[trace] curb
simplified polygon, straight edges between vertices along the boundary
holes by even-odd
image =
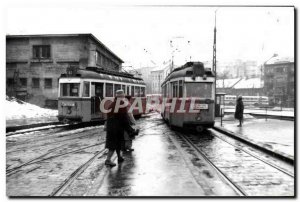
[[[245,114],[249,114],[249,115],[258,117],[263,118],[277,119],[281,120],[285,120],[294,121],[295,119],[295,117],[293,116],[289,116],[275,115],[265,114],[249,113],[243,113]],[[223,114],[234,114],[234,112],[226,112]]]
[[[276,119],[283,120],[294,121],[294,117],[290,116],[286,116],[274,115],[272,115],[258,114],[252,113],[248,113],[251,115],[255,117],[255,116],[258,117],[265,118]]]
[[[277,151],[276,152],[272,150],[267,149],[259,144],[260,143],[254,143],[251,141],[247,139],[243,138],[232,132],[220,127],[216,126],[212,127],[219,132],[223,133],[246,144],[258,149],[272,156],[280,159],[292,165],[294,165],[294,159],[288,156],[287,155]]]
[[[18,130],[28,129],[30,128],[39,127],[51,125],[57,125],[62,123],[60,122],[49,122],[45,123],[39,123],[26,125],[12,126],[6,127],[6,133],[10,132],[14,132]]]

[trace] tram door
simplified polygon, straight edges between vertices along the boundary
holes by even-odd
[[[99,117],[101,115],[100,110],[100,104],[103,98],[103,83],[93,82],[92,85],[92,89],[91,87],[92,92],[91,103],[91,108],[92,116],[94,115],[95,119],[96,118],[95,116]]]

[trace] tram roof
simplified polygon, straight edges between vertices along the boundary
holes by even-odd
[[[134,77],[133,75],[127,73],[111,71],[109,70],[103,70],[98,69],[97,72],[94,68],[88,67],[86,68],[88,69],[79,69],[75,71],[77,72],[70,75],[66,74],[62,74],[60,78],[65,78],[70,77],[68,78],[75,77],[83,78],[96,79],[109,80],[114,81],[130,83],[141,84],[145,84],[143,80],[144,79]]]
[[[204,66],[205,65],[201,62],[187,62],[186,64],[180,67],[173,70],[166,78],[162,85],[164,85],[164,83],[171,79],[182,77],[188,77],[203,76],[204,74],[208,77],[213,77],[215,76],[213,72],[209,69],[205,69]]]

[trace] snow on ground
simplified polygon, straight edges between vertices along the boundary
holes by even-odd
[[[54,117],[58,115],[58,111],[56,110],[42,108],[38,106],[27,103],[19,100],[15,98],[11,98],[7,96],[6,98],[5,105],[5,114],[6,120],[24,119],[35,118],[41,118]]]

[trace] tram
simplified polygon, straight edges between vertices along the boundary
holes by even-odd
[[[269,98],[266,96],[242,96],[244,105],[262,106],[268,106],[269,104]],[[235,95],[225,95],[225,104],[228,105],[236,105],[237,96]]]
[[[164,102],[161,114],[164,120],[172,127],[172,126],[184,128],[193,128],[200,132],[207,128],[214,127],[215,109],[215,74],[209,68],[205,68],[202,62],[188,62],[181,67],[175,69],[170,73],[162,84],[162,94],[165,101]]]
[[[141,78],[137,78],[130,74],[121,72],[111,71],[95,67],[86,67],[86,69],[68,68],[66,74],[62,74],[59,79],[58,100],[58,120],[65,123],[100,121],[106,119],[106,113],[103,113],[100,109],[100,103],[105,98],[112,98],[108,100],[113,100],[116,91],[120,89],[124,90],[125,94],[131,96],[130,103],[133,103],[136,98],[141,99],[143,111],[135,109],[133,111],[133,115],[140,116],[145,110],[146,103],[145,90],[146,86],[144,82]],[[106,109],[112,101],[106,101],[104,108]]]

